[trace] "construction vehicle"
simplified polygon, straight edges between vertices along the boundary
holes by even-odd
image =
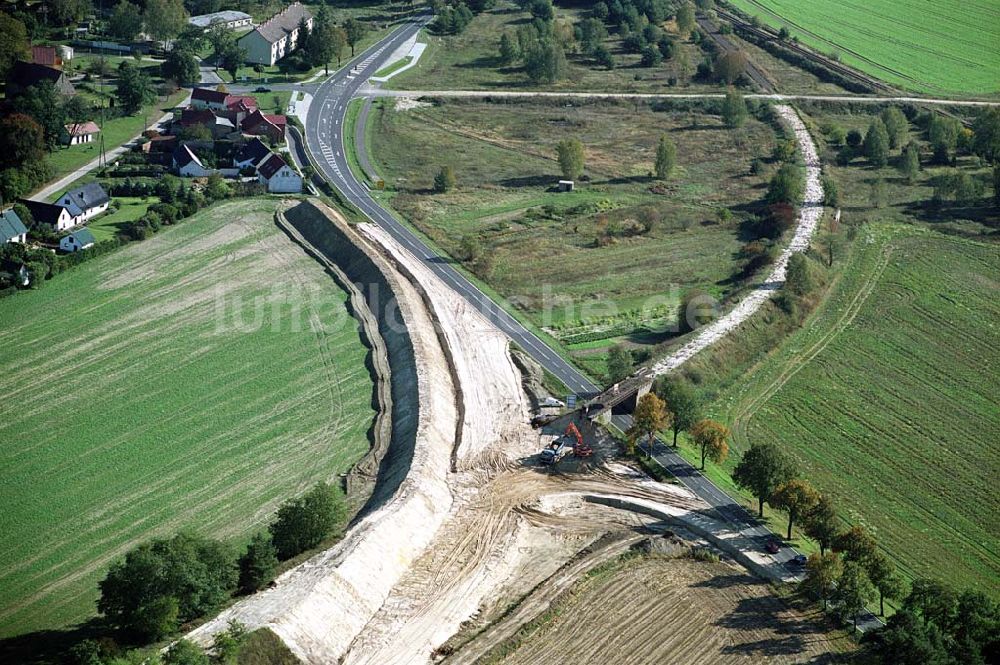
[[[539,462],[543,465],[551,465],[556,463],[572,450],[577,457],[589,457],[593,452],[591,448],[584,443],[582,435],[574,423],[569,423],[563,435],[552,441],[549,446],[541,451]]]

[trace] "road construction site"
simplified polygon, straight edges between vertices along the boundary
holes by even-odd
[[[381,404],[388,413],[372,497],[339,543],[280,576],[271,588],[242,600],[188,636],[205,645],[233,619],[251,628],[270,627],[304,663],[365,663],[476,662],[542,614],[592,568],[612,562],[635,547],[669,538],[674,558],[704,549],[723,559],[727,571],[739,560],[753,565],[744,549],[756,547],[718,521],[708,505],[679,485],[656,482],[619,457],[619,443],[602,428],[570,412],[534,429],[532,408],[547,397],[514,361],[509,338],[380,227],[371,224],[347,225],[336,212],[318,203],[290,202],[275,221],[337,278],[360,286],[353,301],[356,319],[368,321],[368,337],[382,337],[372,347],[385,347],[388,361],[381,371],[391,385]],[[550,464],[541,464],[542,453],[554,444],[563,450]],[[677,566],[673,558],[664,558],[654,566]]]

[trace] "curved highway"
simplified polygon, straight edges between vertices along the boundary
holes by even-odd
[[[429,22],[432,16],[423,14],[405,23],[356,58],[355,63],[337,72],[317,88],[307,116],[305,142],[315,168],[352,204],[374,223],[383,228],[503,331],[526,352],[577,394],[596,393],[601,389],[533,333],[515,319],[453,266],[449,258],[441,256],[421,240],[417,234],[380,205],[371,195],[369,189],[354,176],[349,166],[344,146],[344,128],[348,102],[355,97],[373,74],[385,64],[388,57]],[[765,541],[777,538],[740,504],[716,486],[664,442],[659,440],[654,445],[653,453],[658,462],[690,490],[709,504],[720,518],[763,551]],[[798,553],[786,546],[773,556],[772,572],[778,577],[789,578],[795,574],[787,570],[786,563]],[[618,428],[625,431],[630,426],[631,416],[613,416],[613,423]]]

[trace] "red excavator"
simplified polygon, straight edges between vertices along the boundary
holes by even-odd
[[[567,427],[565,431],[565,436],[569,437],[570,436],[574,437],[576,441],[574,448],[574,455],[578,457],[590,457],[593,453],[592,448],[585,443],[582,435],[576,425],[571,422]]]

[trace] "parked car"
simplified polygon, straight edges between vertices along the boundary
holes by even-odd
[[[271,89],[267,87],[263,86],[259,86],[253,91],[256,93],[267,93],[271,92]]]
[[[773,540],[769,540],[765,545],[765,549],[768,553],[775,554],[780,551],[780,545],[777,541]]]
[[[806,565],[807,561],[806,555],[800,554],[792,558],[789,562],[790,565],[794,567],[802,567]]]

